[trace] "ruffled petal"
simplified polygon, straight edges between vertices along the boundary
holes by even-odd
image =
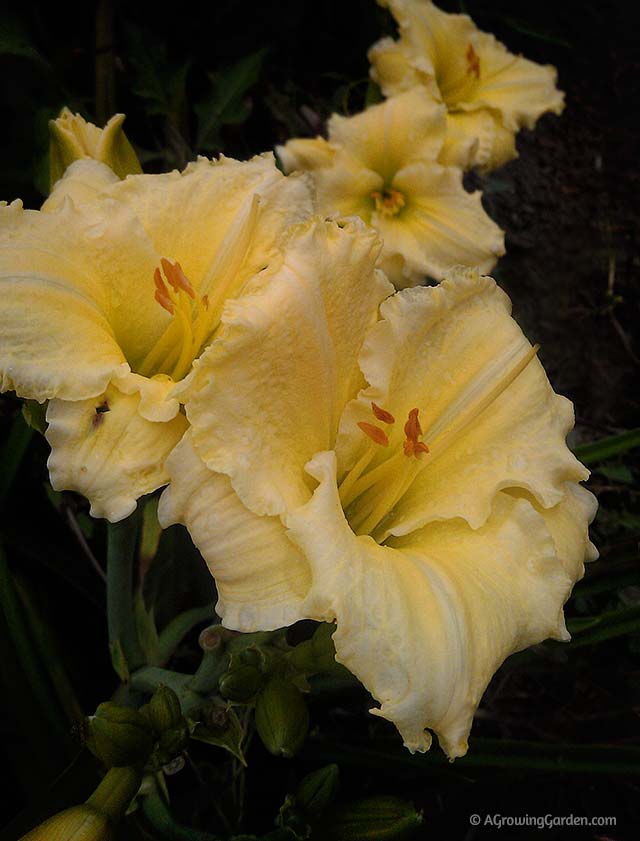
[[[373,44],[368,53],[368,58],[371,65],[370,74],[372,78],[379,86],[386,97],[394,96],[417,85],[424,84],[431,86],[431,91],[437,100],[441,98],[433,77],[433,73],[430,63],[426,63],[422,70],[419,62],[408,44],[386,37]]]
[[[469,107],[489,107],[500,113],[504,127],[514,132],[522,127],[533,128],[539,117],[546,112],[560,114],[564,107],[564,94],[556,88],[557,72],[553,66],[538,64],[523,57],[513,55],[492,35],[478,31],[474,41],[480,64],[480,77],[471,103],[461,102],[460,107],[465,110]]]
[[[490,518],[476,531],[459,520],[433,524],[392,547],[377,545],[370,537],[355,537],[342,514],[335,481],[335,460],[332,453],[321,453],[306,467],[320,483],[310,502],[287,517],[289,533],[308,558],[314,580],[305,608],[312,618],[338,622],[335,635],[336,657],[362,681],[382,707],[373,711],[395,723],[410,751],[425,751],[432,741],[425,727],[435,731],[450,759],[465,754],[473,715],[488,682],[507,655],[547,638],[568,639],[561,611],[574,580],[568,573],[543,518],[527,500],[497,494]]]
[[[444,142],[446,126],[446,109],[439,103],[422,87],[417,87],[371,107],[353,117],[343,117],[335,114],[329,119],[328,129],[331,142],[340,145],[351,155],[361,161],[364,166],[382,176],[386,185],[390,184],[397,171],[415,161],[435,160]]]
[[[447,119],[447,136],[439,158],[440,163],[447,166],[455,165],[465,169],[476,167],[485,172],[499,167],[517,157],[514,132],[506,129],[496,114],[488,109],[481,109],[467,112],[449,112]]]
[[[217,278],[210,275],[222,272],[221,255],[236,244],[238,237],[242,239],[242,274],[245,279],[266,265],[273,257],[282,234],[291,225],[308,218],[312,213],[311,195],[306,179],[299,177],[286,178],[277,170],[272,153],[266,153],[245,163],[222,157],[217,162],[202,158],[188,165],[183,173],[131,176],[113,186],[110,195],[129,206],[141,222],[159,254],[179,262],[194,288],[213,296]],[[257,215],[253,226],[249,219],[255,195],[258,199]],[[235,230],[242,227],[253,229],[242,232]]]
[[[371,328],[361,355],[361,367],[370,386],[344,412],[337,448],[341,473],[351,468],[370,444],[356,424],[371,417],[371,400],[391,412],[398,421],[389,433],[390,451],[402,451],[403,423],[411,410],[418,407],[424,440],[431,452],[421,455],[416,474],[380,528],[380,537],[405,534],[429,522],[457,517],[465,519],[473,529],[481,527],[489,517],[495,492],[512,486],[528,490],[544,509],[557,505],[564,496],[566,481],[579,482],[590,475],[565,446],[565,438],[573,423],[572,403],[554,393],[531,347],[510,315],[510,301],[491,278],[480,277],[477,271],[455,270],[437,287],[411,289],[398,293],[381,306],[382,320]],[[405,459],[406,464],[398,470],[398,482],[415,460]],[[388,452],[380,448],[376,458],[382,464]]]
[[[200,360],[185,406],[192,428],[193,444],[209,469],[229,475],[241,500],[256,513],[275,515],[308,499],[310,489],[302,467],[314,453],[332,446],[342,408],[361,385],[361,377],[356,361],[366,330],[376,318],[378,305],[392,290],[385,278],[374,268],[381,244],[374,232],[357,219],[335,222],[316,219],[291,236],[281,265],[258,274],[243,297],[227,304],[222,333]]]
[[[470,194],[463,188],[460,169],[451,167],[442,167],[436,164],[414,164],[403,169],[394,177],[393,186],[406,196],[406,205],[398,216],[395,228],[407,243],[406,252],[395,239],[393,243],[399,253],[408,255],[407,270],[439,280],[451,268],[459,264],[476,266],[482,271],[489,271],[504,252],[504,233],[483,209],[480,190]],[[391,253],[392,242],[381,225],[386,252]],[[417,250],[408,246],[412,239],[419,245]],[[411,257],[418,252],[420,260],[414,263]]]
[[[166,423],[151,423],[139,415],[139,395],[126,395],[112,385],[102,394],[92,399],[76,401],[51,400],[47,409],[47,439],[52,449],[48,464],[52,486],[57,490],[74,490],[86,496],[91,504],[91,514],[115,522],[125,518],[135,510],[137,498],[153,491],[169,481],[163,462],[188,427],[183,414]]]
[[[249,511],[234,492],[228,477],[208,470],[196,452],[187,432],[165,464],[172,482],[161,497],[158,513],[161,524],[165,527],[177,522],[185,524],[215,578],[219,597],[216,610],[226,627],[241,631],[271,630],[289,625],[304,617],[301,607],[310,585],[309,567],[303,555],[287,537],[285,529],[278,518],[257,516]]]
[[[313,170],[319,167],[331,166],[335,153],[335,148],[321,136],[314,138],[295,138],[282,145],[276,146],[276,153],[282,164],[285,173],[290,173],[296,170]]]
[[[107,310],[105,298],[78,215],[69,204],[54,214],[23,210],[21,203],[15,202],[10,206],[0,207],[0,229],[2,233],[0,252],[0,390],[15,390],[20,396],[41,401],[57,397],[70,400],[84,399],[101,393],[113,375],[129,369],[106,315]]]

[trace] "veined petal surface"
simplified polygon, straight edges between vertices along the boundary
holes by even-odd
[[[199,361],[185,406],[192,429],[192,442],[209,469],[227,474],[242,501],[256,513],[274,515],[304,502],[311,493],[302,467],[315,452],[332,447],[343,407],[362,384],[356,358],[367,330],[377,316],[378,305],[393,289],[375,268],[380,246],[376,233],[356,219],[337,222],[317,219],[300,227],[289,239],[281,264],[257,275],[243,297],[227,304],[223,320],[224,330]]]
[[[161,497],[158,513],[161,524],[165,527],[177,522],[185,524],[215,578],[219,599],[216,609],[227,627],[240,631],[271,630],[288,625],[304,617],[302,604],[310,585],[309,566],[303,554],[287,537],[285,528],[277,517],[258,516],[247,509],[236,495],[227,476],[208,470],[192,445],[191,433],[186,433],[165,464],[172,482]]]
[[[479,700],[494,672],[509,654],[547,638],[568,639],[561,610],[573,583],[581,574],[586,542],[586,527],[594,506],[569,496],[564,513],[555,519],[552,530],[531,503],[499,492],[494,499],[491,515],[477,531],[458,519],[432,524],[390,546],[380,546],[368,536],[356,537],[343,516],[336,488],[335,459],[333,453],[321,453],[307,467],[319,484],[311,501],[287,517],[289,533],[308,558],[314,580],[305,607],[312,618],[338,622],[334,639],[337,659],[355,673],[382,706],[373,711],[395,723],[410,751],[425,751],[432,740],[426,729],[433,730],[450,759],[466,753],[467,738]],[[568,546],[570,557],[560,555]]]
[[[169,422],[155,423],[144,419],[138,412],[139,394],[126,395],[112,384],[104,393],[91,399],[74,401],[51,400],[48,406],[46,436],[51,448],[48,465],[52,486],[58,490],[76,490],[90,500],[92,516],[104,517],[113,522],[123,519],[134,511],[138,497],[156,490],[169,480],[163,462],[185,432],[187,425],[184,415],[179,414]]]
[[[379,528],[380,535],[405,534],[429,522],[457,517],[465,519],[472,528],[480,528],[489,516],[496,491],[513,486],[528,490],[544,508],[554,507],[564,496],[564,483],[581,481],[590,475],[565,446],[565,438],[574,421],[571,403],[554,393],[531,346],[510,315],[510,301],[491,278],[481,277],[477,271],[460,269],[451,273],[438,287],[411,289],[398,293],[381,306],[381,320],[372,327],[363,346],[360,364],[369,386],[344,411],[337,448],[341,474],[351,469],[371,444],[356,425],[371,418],[371,401],[387,409],[398,420],[389,432],[389,449],[379,448],[368,469],[372,470],[402,449],[403,423],[413,409],[418,408],[423,440],[430,450],[416,459],[405,459],[398,469],[407,473],[407,482],[401,497],[394,501]],[[375,491],[367,491],[370,501]]]

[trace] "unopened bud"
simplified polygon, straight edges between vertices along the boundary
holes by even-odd
[[[219,691],[222,696],[230,700],[242,703],[246,703],[252,700],[260,690],[263,678],[261,673],[255,666],[247,665],[241,665],[239,667],[227,672],[220,678],[219,685]]]
[[[64,108],[57,119],[50,121],[50,183],[51,187],[62,177],[65,171],[74,161],[89,158],[107,164],[119,178],[124,178],[129,174],[141,173],[142,169],[136,154],[122,129],[125,118],[123,114],[115,114],[102,129],[86,120],[78,114],[73,114],[68,108]]]
[[[163,685],[156,689],[146,708],[146,715],[156,733],[160,734],[167,730],[174,728],[184,723],[180,702],[177,695],[170,687]]]
[[[21,838],[20,841],[110,841],[115,838],[113,827],[107,817],[96,810],[85,804],[69,808],[53,816]]]
[[[99,705],[94,716],[88,719],[85,741],[90,751],[108,767],[119,767],[140,764],[146,761],[152,749],[155,740],[151,727],[138,710],[120,706],[111,702],[106,702]]]
[[[330,764],[307,775],[301,782],[296,793],[296,801],[308,815],[319,815],[324,812],[336,796],[339,785],[339,767],[335,764]]]
[[[293,756],[301,747],[307,734],[309,722],[308,710],[302,693],[291,683],[280,678],[272,678],[260,694],[256,703],[255,716],[256,728],[267,750],[273,754],[288,757]]]
[[[418,826],[422,823],[422,816],[411,803],[392,796],[381,796],[361,800],[341,808],[332,814],[323,830],[323,836],[329,841],[394,841],[410,837]]]

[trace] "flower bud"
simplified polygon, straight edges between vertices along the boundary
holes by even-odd
[[[151,727],[143,715],[137,710],[120,706],[111,702],[106,702],[99,705],[94,716],[88,719],[85,741],[90,751],[108,767],[135,765],[146,761],[153,747],[155,739]]]
[[[102,129],[86,121],[79,114],[74,114],[67,108],[63,108],[57,119],[50,121],[50,183],[51,187],[61,178],[68,166],[78,159],[92,158],[108,165],[118,177],[123,178],[127,175],[142,172],[138,158],[122,129],[125,117],[122,113],[114,115]]]
[[[273,754],[291,757],[299,750],[305,740],[309,723],[308,710],[302,693],[291,683],[280,678],[272,678],[260,694],[256,703],[255,716],[256,728],[267,750]]]
[[[323,836],[329,841],[394,841],[410,837],[418,826],[422,823],[422,816],[411,803],[392,796],[381,796],[361,800],[341,808],[332,814],[323,830]]]
[[[116,837],[111,823],[107,816],[85,804],[69,808],[53,816],[21,838],[20,841],[110,841]]]
[[[296,793],[296,800],[300,807],[309,815],[319,815],[324,812],[336,796],[339,784],[339,767],[335,764],[330,764],[307,775],[301,782]]]
[[[176,727],[184,723],[180,702],[177,695],[170,687],[163,685],[157,689],[146,707],[146,716],[157,734],[161,734],[165,731]]]
[[[222,696],[230,700],[245,703],[251,701],[260,690],[262,683],[262,674],[254,665],[240,665],[239,667],[227,672],[220,678],[219,685],[219,691]]]

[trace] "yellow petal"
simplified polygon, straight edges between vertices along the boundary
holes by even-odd
[[[314,138],[297,138],[290,140],[284,145],[276,146],[276,152],[285,172],[289,173],[295,170],[310,170],[331,165],[336,150],[322,137]]]
[[[258,196],[258,217],[253,238],[245,244],[247,253],[243,256],[243,276],[247,278],[267,265],[277,251],[278,242],[284,231],[291,225],[308,218],[312,211],[310,190],[305,179],[298,177],[285,178],[277,169],[272,154],[265,154],[245,163],[222,157],[217,162],[201,158],[181,172],[156,175],[133,176],[113,186],[110,194],[131,208],[144,227],[159,254],[179,262],[186,275],[197,290],[212,292],[202,287],[211,279],[207,276],[227,244],[231,229],[248,214],[254,196]]]
[[[187,426],[185,416],[179,415],[169,422],[155,423],[146,420],[138,413],[139,395],[124,395],[118,388],[112,385],[102,394],[92,399],[72,402],[52,399],[47,410],[47,439],[52,449],[48,464],[52,486],[57,490],[74,490],[86,496],[91,504],[91,514],[96,517],[104,517],[113,522],[123,519],[135,510],[137,498],[166,484],[168,476],[164,466],[165,459],[182,436]]]
[[[219,597],[216,610],[226,627],[241,631],[271,630],[288,625],[302,618],[301,606],[310,586],[309,568],[305,558],[286,536],[285,530],[278,518],[257,516],[246,508],[235,493],[227,476],[208,470],[194,449],[188,432],[165,464],[172,482],[161,497],[158,514],[164,528],[178,521],[185,524],[215,578]]]
[[[73,114],[68,108],[64,108],[57,119],[50,121],[50,182],[52,187],[75,160],[91,158],[108,165],[118,178],[123,178],[130,174],[142,172],[137,156],[122,129],[125,118],[123,114],[115,114],[102,129],[86,121],[78,114]]]
[[[557,73],[554,67],[547,65],[540,65],[521,56],[515,56],[490,34],[478,32],[475,41],[475,48],[479,58],[481,69],[479,83],[473,97],[473,104],[492,108],[500,113],[504,127],[514,132],[522,127],[533,128],[539,117],[546,112],[560,114],[564,107],[564,94],[556,88]],[[461,102],[461,107],[466,111],[467,104]]]
[[[385,255],[397,252],[403,255],[407,261],[405,275],[416,284],[424,274],[439,281],[450,268],[460,264],[480,267],[480,271],[489,271],[504,252],[504,234],[497,224],[493,222],[483,209],[480,190],[469,194],[463,187],[461,170],[453,167],[442,167],[436,164],[417,163],[403,169],[394,177],[393,186],[406,195],[406,206],[398,216],[389,220],[373,219],[372,223],[380,228],[385,242]],[[393,225],[395,236],[386,230]]]
[[[377,306],[392,291],[387,281],[374,268],[380,245],[373,231],[358,220],[333,222],[316,219],[291,235],[281,264],[258,275],[243,297],[227,304],[224,330],[200,360],[186,405],[195,446],[208,468],[228,475],[243,502],[257,513],[276,514],[307,499],[310,491],[302,468],[316,451],[331,447],[343,407],[360,386],[361,379],[356,360],[365,332],[377,315]]]
[[[14,389],[20,396],[41,401],[56,397],[75,400],[99,395],[115,373],[129,370],[106,315],[105,291],[101,288],[78,215],[70,205],[55,213],[24,212],[20,203],[16,202],[10,206],[0,207],[0,229],[3,243],[0,252],[0,365],[1,391]]]
[[[329,119],[328,129],[331,142],[345,149],[348,154],[361,161],[365,167],[378,173],[388,185],[399,170],[415,161],[435,160],[443,144],[446,127],[446,110],[423,87],[417,87],[369,108],[353,117],[342,117],[336,114]]]
[[[512,486],[527,490],[545,508],[553,507],[563,498],[565,482],[587,479],[588,473],[567,448],[564,440],[573,423],[572,403],[554,393],[526,338],[510,315],[510,301],[491,278],[481,278],[476,271],[457,270],[436,287],[405,290],[386,301],[381,308],[382,320],[371,328],[362,350],[361,367],[370,386],[344,412],[337,449],[341,471],[351,469],[368,445],[356,424],[370,418],[371,400],[391,412],[398,420],[389,435],[389,451],[378,450],[377,459],[381,464],[389,454],[402,449],[403,422],[413,408],[418,408],[423,440],[431,451],[421,456],[417,474],[380,528],[379,536],[405,534],[429,522],[449,518],[464,518],[472,528],[479,528],[489,517],[495,492]]]
[[[445,143],[439,157],[439,162],[447,166],[455,165],[465,169],[476,167],[485,172],[496,168],[517,157],[514,132],[508,130],[503,126],[499,117],[487,108],[466,112],[449,112],[447,120],[447,133]]]
[[[445,752],[452,758],[465,754],[474,712],[492,675],[509,654],[549,637],[567,639],[561,610],[575,578],[568,574],[566,562],[558,554],[562,539],[556,545],[544,519],[527,500],[497,494],[490,517],[480,529],[473,530],[460,520],[432,524],[392,547],[377,545],[370,537],[355,537],[342,514],[335,483],[335,460],[332,453],[319,454],[307,467],[320,484],[309,503],[288,516],[289,533],[304,552],[311,567],[313,584],[305,606],[310,616],[327,621],[336,620],[336,658],[356,674],[382,706],[376,713],[394,722],[410,751],[425,751],[432,741],[425,728],[435,731]],[[586,510],[570,502],[562,516],[581,532],[581,541],[573,550],[573,555],[585,554]]]
[[[436,99],[441,100],[440,94],[433,78],[433,70],[430,63],[421,63],[420,56],[415,55],[408,44],[385,37],[373,45],[367,54],[371,65],[370,76],[380,87],[384,95],[388,97],[396,95],[419,85],[427,85]]]

